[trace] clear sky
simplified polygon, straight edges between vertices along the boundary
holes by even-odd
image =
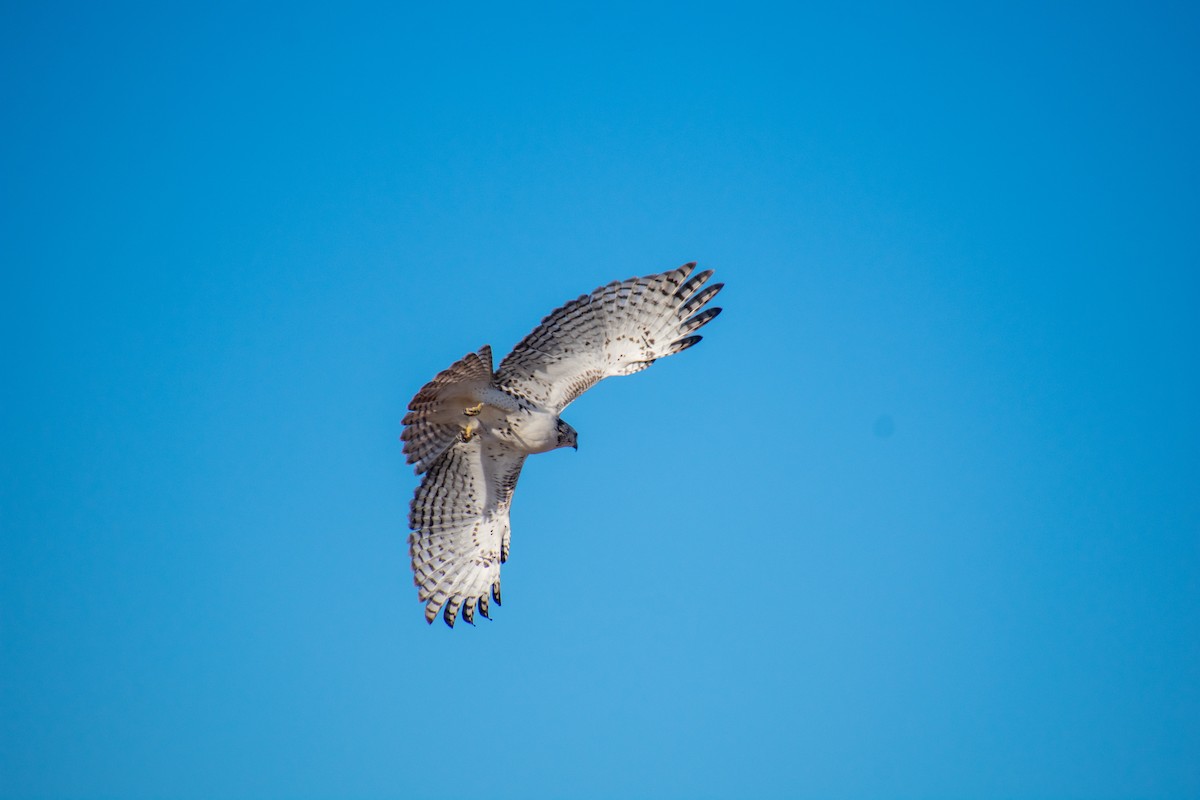
[[[0,504],[0,795],[6,798],[1196,798],[1200,788],[1200,23],[1191,4],[611,4],[279,4],[8,4],[0,14],[0,257],[3,261]],[[412,394],[439,370],[486,342],[503,354],[554,307],[600,284],[693,261],[718,271],[725,310],[696,349],[595,389],[566,411],[581,447],[531,458],[516,495],[503,607],[476,627],[426,626],[408,568],[406,510],[417,481],[401,455],[399,421]]]

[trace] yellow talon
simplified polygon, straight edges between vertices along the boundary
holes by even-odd
[[[481,413],[484,404],[481,402],[475,406],[471,407],[467,407],[464,412],[467,416],[473,417],[478,415]]]
[[[472,419],[463,427],[460,438],[464,442],[469,442],[474,436],[480,427],[480,426],[477,420]]]

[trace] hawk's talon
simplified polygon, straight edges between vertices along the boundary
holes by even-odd
[[[473,417],[478,415],[481,413],[484,404],[481,402],[475,406],[465,408],[464,413],[466,416]]]
[[[459,437],[462,442],[470,442],[480,427],[478,420],[472,419],[462,428]]]

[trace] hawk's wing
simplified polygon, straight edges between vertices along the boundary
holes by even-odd
[[[489,594],[500,604],[499,565],[507,560],[509,544],[509,511],[513,491],[526,456],[487,436],[475,436],[469,443],[457,439],[426,472],[412,502],[410,513],[410,554],[420,601],[426,602],[426,620],[432,622],[442,608],[444,621],[452,627],[461,608],[465,621],[472,623],[476,606],[484,616],[489,616]]]
[[[720,308],[701,310],[724,285],[719,283],[702,289],[713,271],[704,271],[689,278],[696,264],[690,263],[669,272],[611,283],[572,301],[551,313],[503,359],[496,374],[496,384],[510,393],[526,397],[546,409],[558,413],[586,390],[605,377],[631,374],[645,368],[659,358],[677,353],[697,343],[702,337],[691,334],[719,314]]]

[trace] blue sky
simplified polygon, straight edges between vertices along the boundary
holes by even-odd
[[[88,6],[7,3],[3,12],[0,249],[4,266],[0,582],[0,794],[7,798],[479,797],[1179,798],[1200,796],[1200,116],[1200,22],[1188,4],[794,5],[325,5],[165,4]],[[718,271],[725,311],[700,346],[634,377],[605,382],[567,410],[581,447],[530,459],[516,495],[503,607],[476,628],[426,626],[408,571],[406,509],[416,481],[401,456],[399,420],[411,395],[440,368],[487,342],[503,354],[557,304],[609,281],[693,261]]]

